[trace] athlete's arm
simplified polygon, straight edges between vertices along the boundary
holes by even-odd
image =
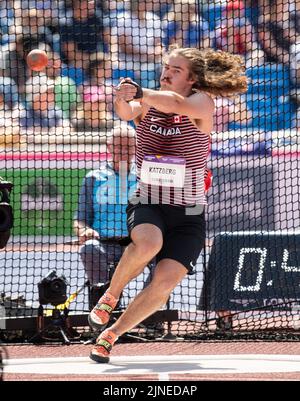
[[[147,89],[143,89],[143,97],[141,100],[142,102],[154,107],[158,110],[164,113],[174,113],[187,116],[192,119],[196,120],[199,119],[199,120],[204,119],[213,114],[214,110],[214,102],[210,96],[205,93],[196,93],[188,97],[185,97],[176,93],[172,91],[159,91]]]
[[[115,111],[119,117],[123,120],[128,121],[136,119],[142,112],[142,107],[139,101],[131,101],[129,102],[121,98],[116,97],[114,101]]]

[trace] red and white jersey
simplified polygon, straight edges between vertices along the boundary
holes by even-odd
[[[172,114],[166,114],[151,107],[145,117],[136,128],[137,140],[137,175],[139,186],[137,195],[154,203],[176,205],[185,205],[206,204],[206,192],[205,179],[207,176],[207,159],[210,148],[210,136],[200,131],[191,121],[187,116]],[[164,156],[174,156],[185,160],[185,167],[184,184],[182,188],[166,188],[162,186],[145,184],[141,180],[141,170],[144,159],[147,155]]]

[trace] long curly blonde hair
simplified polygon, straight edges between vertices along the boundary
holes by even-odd
[[[190,68],[190,76],[196,80],[193,89],[207,92],[216,96],[233,97],[246,92],[248,87],[248,81],[245,73],[246,69],[242,57],[222,51],[217,51],[210,49],[181,48],[177,44],[170,46],[168,51],[164,56],[164,62],[172,55],[176,55],[181,56],[188,60]]]

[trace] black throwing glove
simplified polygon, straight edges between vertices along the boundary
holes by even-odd
[[[123,80],[125,81],[120,84],[130,84],[136,87],[137,88],[137,92],[135,96],[134,95],[133,99],[139,99],[143,98],[143,90],[141,86],[137,83],[134,81],[127,79],[129,80],[125,79],[127,80]]]

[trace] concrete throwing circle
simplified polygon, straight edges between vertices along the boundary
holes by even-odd
[[[66,375],[70,374],[91,375],[122,375],[157,374],[161,380],[168,377],[169,374],[228,374],[253,373],[300,372],[300,355],[250,354],[241,354],[237,355],[177,355],[165,356],[112,356],[109,364],[98,364],[92,361],[87,357],[38,358],[12,359],[5,361],[4,373],[37,374],[57,374]]]

